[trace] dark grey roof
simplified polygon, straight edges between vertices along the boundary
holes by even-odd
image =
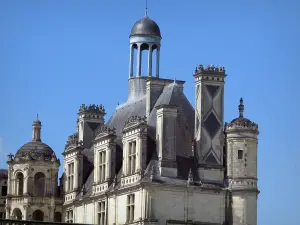
[[[145,17],[135,23],[131,31],[130,37],[131,36],[140,36],[138,35],[145,36],[156,36],[161,37],[160,29],[156,22],[155,22],[152,20],[147,16],[145,16]]]
[[[113,114],[109,120],[106,125],[112,128],[113,126],[116,130],[116,135],[118,136],[117,140],[116,140],[118,144],[121,144],[122,131],[123,131],[124,124],[127,119],[132,116],[145,116],[146,112],[146,97],[145,95],[140,97],[134,101],[126,102],[126,103],[119,106]]]
[[[0,178],[7,178],[8,176],[8,170],[6,169],[0,169]]]
[[[156,121],[156,106],[163,105],[170,105],[178,107],[177,131],[177,135],[181,137],[177,144],[177,155],[176,159],[178,168],[178,177],[179,183],[186,183],[190,168],[192,171],[194,182],[199,180],[196,163],[193,157],[192,150],[192,142],[194,130],[194,110],[190,103],[182,91],[182,87],[174,82],[164,87],[147,119],[148,129],[148,137],[147,162],[149,162],[146,172],[145,177],[148,172],[149,175],[149,169],[153,163],[157,162],[157,155],[155,143]],[[146,112],[146,82],[142,79],[129,79],[129,94],[127,102],[118,106],[116,110],[106,124],[107,127],[115,128],[117,147],[121,151],[117,155],[117,160],[120,159],[116,171],[117,175],[113,185],[109,186],[109,190],[119,189],[122,172],[121,162],[122,160],[122,133],[125,121],[132,116],[145,116]],[[77,200],[89,197],[92,193],[93,175],[93,171],[91,167],[88,174],[84,174],[85,186],[85,191],[77,196]],[[86,158],[86,164],[90,166],[93,164],[93,150],[92,149],[84,149],[82,153]],[[160,178],[160,182],[177,182],[175,177],[173,181],[171,178]],[[149,144],[153,142],[155,144]]]
[[[39,141],[32,141],[25,144],[19,149],[15,155],[15,158],[24,159],[32,159],[36,160],[42,158],[45,160],[51,160],[53,156],[56,158],[55,152],[46,144]]]
[[[155,140],[156,122],[156,107],[160,105],[167,105],[178,106],[178,117],[176,131],[177,129],[177,135],[181,137],[181,141],[177,143],[177,155],[188,157],[192,156],[192,142],[194,131],[194,121],[195,115],[194,110],[192,106],[184,94],[181,87],[175,83],[172,83],[165,87],[162,93],[158,99],[150,115],[148,120],[149,130],[149,135]]]

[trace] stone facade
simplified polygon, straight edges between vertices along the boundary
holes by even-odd
[[[6,218],[37,220],[106,225],[137,224],[186,224],[257,225],[257,197],[259,193],[257,183],[257,153],[258,125],[243,117],[244,107],[242,98],[239,107],[239,117],[224,125],[224,91],[226,74],[224,67],[207,66],[199,65],[195,71],[196,106],[193,108],[183,92],[184,81],[160,78],[159,65],[161,46],[161,33],[157,24],[147,16],[135,24],[130,34],[130,56],[128,90],[128,98],[126,102],[117,106],[116,110],[107,122],[104,120],[105,110],[102,105],[81,105],[78,112],[77,131],[68,138],[63,155],[63,175],[57,185],[57,174],[60,163],[52,149],[41,141],[41,122],[37,119],[33,124],[33,140],[22,147],[15,156],[10,155],[8,161],[8,191],[6,201]],[[148,71],[145,77],[141,74],[142,60],[148,60]],[[137,67],[134,73],[134,51],[137,50]],[[148,51],[147,59],[141,59],[142,51]],[[152,72],[152,66],[155,62],[157,71]]]

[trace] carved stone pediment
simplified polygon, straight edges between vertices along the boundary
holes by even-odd
[[[125,122],[124,125],[124,130],[131,128],[140,126],[141,125],[147,125],[147,117],[145,116],[143,117],[139,116],[133,116],[129,117]]]
[[[97,139],[102,138],[104,137],[113,135],[114,137],[116,134],[116,130],[115,128],[111,128],[107,126],[104,125],[102,126],[97,129],[96,130],[94,134],[95,138]]]
[[[67,142],[65,146],[65,150],[72,149],[70,148],[75,148],[83,145],[82,141],[79,141],[79,137],[77,132],[76,134],[74,134],[70,136],[69,137]]]

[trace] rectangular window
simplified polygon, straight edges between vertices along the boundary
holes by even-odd
[[[243,159],[243,150],[238,150],[238,159]]]
[[[98,205],[98,225],[105,225],[105,220],[106,210],[106,206],[105,201],[101,201],[103,202],[99,202]]]
[[[133,141],[129,143],[128,150],[128,175],[134,174],[136,171],[136,141]]]
[[[1,194],[2,196],[6,196],[7,194],[7,186],[2,186],[1,190]]]
[[[74,161],[73,163],[69,163],[68,166],[68,174],[67,178],[68,182],[68,191],[73,191],[74,187]]]
[[[99,182],[101,182],[105,181],[106,169],[106,151],[104,150],[105,151],[100,151],[99,154],[99,163],[98,161],[99,165]]]
[[[134,211],[135,195],[133,194],[131,194],[127,196],[127,222],[133,222],[134,218]]]
[[[66,212],[67,214],[66,219],[66,223],[73,223],[73,210],[70,210]]]

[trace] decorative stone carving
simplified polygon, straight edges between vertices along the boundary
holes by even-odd
[[[100,126],[99,129],[98,127],[94,133],[94,135],[96,138],[100,138],[105,136],[114,135],[115,137],[116,133],[116,129],[114,127],[112,128],[111,128],[107,126],[103,125],[104,126]]]
[[[202,73],[200,72],[220,73],[225,74],[225,68],[221,66],[216,66],[212,64],[206,67],[204,67],[201,63],[200,66],[199,64],[197,68],[196,66],[195,73],[195,74]]]
[[[81,146],[83,146],[83,142],[81,141],[79,141],[79,137],[77,132],[76,134],[74,134],[68,137],[68,140],[65,146],[65,148],[66,150],[71,148],[75,148]]]
[[[11,152],[8,156],[8,162],[10,162],[14,160],[14,156]]]
[[[145,115],[144,117],[138,116],[132,116],[130,117],[125,121],[124,126],[124,130],[128,129],[129,128],[137,127],[141,125],[146,125],[147,123],[147,118]]]
[[[98,105],[92,104],[88,106],[87,106],[84,104],[82,104],[79,109],[79,114],[86,113],[92,113],[101,114],[105,114],[105,109],[103,105],[102,104]]]

